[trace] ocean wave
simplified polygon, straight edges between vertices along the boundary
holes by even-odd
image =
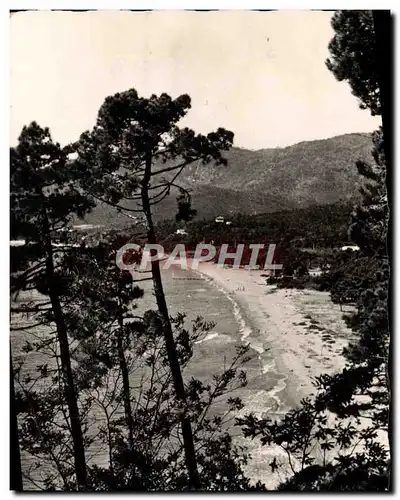
[[[215,280],[204,274],[203,275],[200,271],[196,271],[204,277],[205,281],[209,283],[227,298],[231,303],[233,307],[233,312],[236,323],[239,325],[239,333],[242,343],[251,335],[252,331],[251,327],[247,324],[241,312],[240,306],[237,302],[227,290],[222,286],[218,284]],[[263,353],[264,349],[260,351],[256,349],[258,353]]]
[[[275,408],[276,412],[280,407],[282,402],[278,395],[277,394],[281,392],[286,388],[286,383],[287,379],[286,375],[278,380],[274,388],[269,391],[268,390],[268,395],[274,400],[276,404]],[[270,407],[265,410],[268,411],[274,407]]]
[[[272,358],[266,358],[266,350],[262,338],[258,339],[253,335],[259,331],[254,331],[246,321],[241,308],[240,304],[236,301],[233,293],[228,291],[221,285],[212,278],[198,270],[196,272],[203,275],[204,279],[226,297],[232,305],[234,318],[239,327],[240,341],[250,343],[250,348],[258,353],[258,357],[261,365],[261,372],[264,377],[269,373],[271,378],[277,377],[274,386],[268,390],[262,389],[255,394],[253,393],[245,402],[245,409],[248,413],[249,410],[254,411],[260,415],[271,410],[274,412],[279,410],[282,402],[278,395],[286,388],[287,377],[277,373],[275,360]]]
[[[208,334],[204,337],[204,339],[199,340],[195,342],[195,344],[199,344],[215,338],[220,335],[219,334],[218,332],[213,332]]]
[[[271,371],[271,369],[275,370],[276,366],[276,363],[274,359],[270,359],[268,362],[264,362],[263,366],[262,367],[262,373],[263,375],[270,371]]]

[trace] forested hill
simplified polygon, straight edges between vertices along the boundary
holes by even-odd
[[[235,213],[265,213],[324,204],[353,200],[358,196],[359,177],[355,163],[359,159],[368,160],[371,156],[371,135],[360,133],[339,136],[323,140],[309,141],[283,148],[252,150],[233,148],[225,155],[228,160],[228,166],[201,165],[197,163],[190,166],[180,175],[180,184],[192,191],[193,207],[197,210],[198,218],[211,218],[217,215],[228,216]],[[85,219],[90,223],[113,225],[126,224],[126,217],[116,214],[110,207],[101,206]],[[176,210],[176,194],[171,190],[171,195],[155,207],[155,215],[157,220],[174,218]]]

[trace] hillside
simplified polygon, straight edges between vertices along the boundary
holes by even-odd
[[[209,218],[219,215],[227,216],[234,213],[262,213],[352,200],[358,195],[359,176],[355,164],[357,159],[370,159],[371,141],[370,134],[348,134],[328,139],[304,142],[284,148],[266,149],[253,151],[234,147],[225,155],[228,160],[228,166],[221,166],[194,164],[187,168],[180,177],[180,184],[192,192],[193,207],[198,211],[198,218]],[[113,225],[126,224],[129,219],[104,206],[98,208],[85,219],[89,223]],[[155,207],[155,216],[157,220],[173,218],[176,211],[176,193],[172,192],[171,196]]]

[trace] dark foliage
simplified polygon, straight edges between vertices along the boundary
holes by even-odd
[[[353,93],[360,101],[360,108],[369,109],[372,115],[380,115],[381,109],[379,94],[379,75],[378,56],[375,45],[375,35],[372,11],[360,10],[344,10],[335,12],[331,22],[335,34],[329,45],[331,56],[326,63],[328,67],[339,81],[345,80],[349,83]]]

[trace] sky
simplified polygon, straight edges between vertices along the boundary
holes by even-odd
[[[207,133],[221,126],[235,132],[235,146],[255,149],[285,146],[308,140],[321,139],[347,133],[373,131],[379,126],[380,120],[359,107],[346,82],[338,82],[325,66],[325,59],[329,57],[328,44],[334,33],[329,23],[333,12],[307,11],[278,11],[274,12],[244,11],[197,12],[183,11],[127,12],[110,11],[81,12],[34,11],[14,14],[10,20],[10,140],[14,146],[23,126],[35,120],[42,126],[49,126],[53,139],[64,145],[75,140],[95,123],[97,111],[107,96],[134,87],[142,97],[165,92],[174,97],[184,93],[192,97],[192,108],[182,122],[182,126],[188,126],[201,133]]]

